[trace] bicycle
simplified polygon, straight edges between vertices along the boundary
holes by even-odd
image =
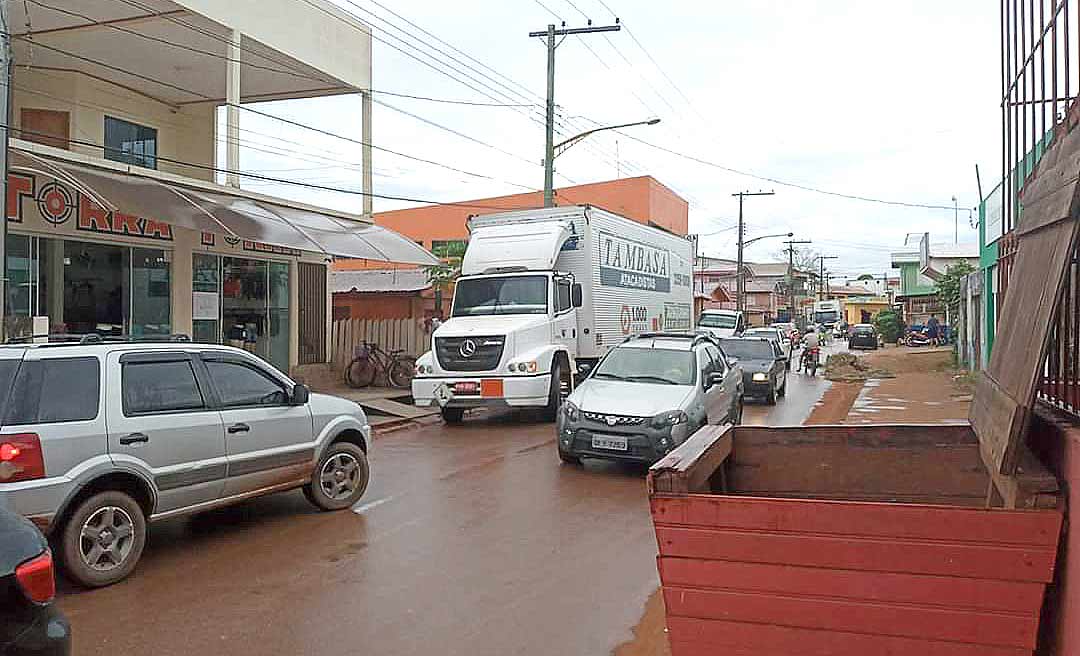
[[[388,352],[374,343],[364,341],[360,346],[356,347],[352,361],[346,366],[344,374],[345,381],[350,387],[357,388],[367,387],[373,384],[380,373],[393,388],[409,388],[415,371],[415,358],[404,354],[403,350],[392,350]]]

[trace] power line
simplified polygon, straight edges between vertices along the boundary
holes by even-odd
[[[445,206],[455,206],[472,208],[513,210],[522,208],[491,205],[480,205],[472,203],[433,201],[433,200],[383,194],[302,182],[210,165],[196,163],[158,155],[155,159],[163,162],[210,172],[229,174],[251,179],[324,191],[349,194],[389,200]],[[68,141],[73,144],[110,150],[106,145],[85,140],[69,139]],[[18,131],[24,134],[54,138],[51,134],[23,129]],[[0,128],[15,130],[12,126],[0,123]]]
[[[613,130],[624,137],[655,149],[707,166],[735,174],[779,185],[830,196],[848,199],[887,205],[924,209],[954,210],[954,207],[882,199],[825,190],[801,184],[790,182],[737,169],[713,162],[652,143],[618,130]]]

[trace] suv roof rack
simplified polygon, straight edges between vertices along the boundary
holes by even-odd
[[[106,336],[96,333],[78,334],[60,333],[58,334],[37,334],[7,339],[5,343],[9,345],[32,344],[47,344],[52,346],[69,345],[81,345],[111,343],[187,343],[192,341],[189,335],[183,334],[132,336]],[[34,340],[46,340],[38,343]]]
[[[704,331],[696,332],[662,332],[646,332],[627,336],[623,341],[624,343],[637,339],[684,339],[691,340],[693,346],[702,341],[707,341],[715,343],[714,337],[709,333]]]

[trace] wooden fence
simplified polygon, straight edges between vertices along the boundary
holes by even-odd
[[[341,319],[333,322],[331,337],[333,366],[337,369],[343,369],[352,358],[356,348],[365,342],[371,342],[388,351],[401,349],[410,356],[417,357],[430,349],[430,334],[426,332],[423,319]]]

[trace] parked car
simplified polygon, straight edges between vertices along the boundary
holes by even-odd
[[[786,395],[786,381],[787,365],[786,358],[777,345],[769,339],[754,337],[720,339],[720,346],[729,358],[736,358],[743,373],[743,382],[746,395],[761,398],[770,405],[775,404],[777,399]]]
[[[747,328],[743,312],[732,310],[716,310],[708,309],[702,311],[699,317],[697,327],[717,338],[736,336],[742,333]]]
[[[848,347],[851,351],[857,348],[877,349],[879,344],[879,337],[875,327],[870,324],[857,324],[851,328],[850,336],[848,340]]]
[[[55,588],[54,564],[49,546],[43,534],[28,520],[5,508],[0,497],[0,655],[61,656],[69,654],[71,647],[71,631],[68,622],[54,604]]]
[[[786,368],[790,371],[793,346],[790,337],[781,329],[773,326],[763,327],[750,328],[743,333],[743,337],[764,337],[772,341],[779,346],[786,359]]]
[[[215,508],[268,493],[301,488],[312,503],[325,511],[348,508],[363,495],[369,480],[370,427],[362,409],[351,401],[310,392],[252,354],[232,347],[177,342],[157,343],[98,343],[40,344],[0,347],[0,493],[15,511],[31,519],[51,537],[67,576],[85,586],[104,586],[120,580],[132,573],[145,546],[148,522]]]
[[[558,455],[563,462],[579,463],[582,457],[601,458],[653,463],[707,423],[740,423],[743,409],[743,387],[741,370],[729,364],[725,355],[711,338],[702,335],[647,333],[629,339],[612,349],[568,398],[557,415]]]

